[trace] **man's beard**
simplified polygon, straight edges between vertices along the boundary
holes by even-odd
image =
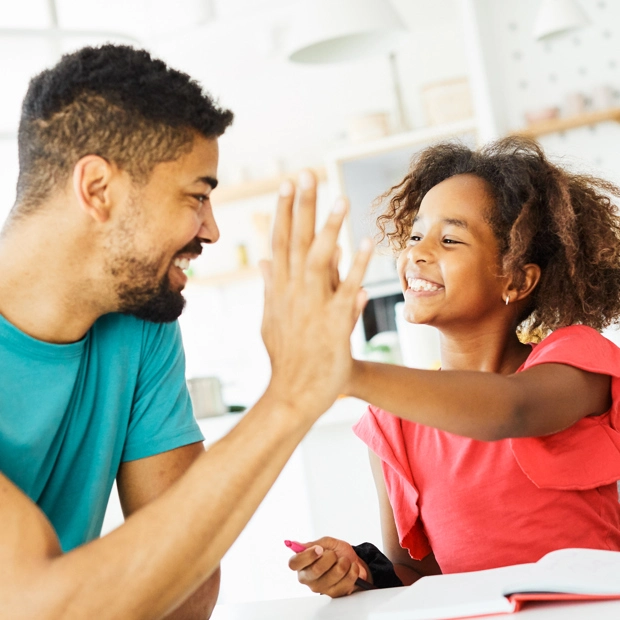
[[[157,323],[163,323],[175,321],[181,314],[185,306],[186,301],[180,291],[176,291],[171,288],[167,269],[163,277],[159,276],[162,258],[151,261],[139,260],[134,257],[125,257],[116,260],[110,267],[112,273],[118,280],[116,287],[118,303],[118,312],[131,315],[144,320]],[[188,253],[196,256],[202,254],[202,245],[200,240],[195,238],[176,254]]]
[[[119,303],[118,312],[131,315],[144,320],[156,323],[165,323],[174,321],[181,315],[186,303],[180,291],[171,290],[168,271],[161,280],[157,281],[158,269],[158,264],[141,262],[134,259],[127,259],[122,266],[116,266],[124,275],[123,281],[118,283],[116,289]]]

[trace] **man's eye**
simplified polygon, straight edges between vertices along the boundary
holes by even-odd
[[[201,206],[206,202],[209,200],[209,196],[205,194],[200,194],[192,196],[197,199],[201,205]]]
[[[444,243],[449,244],[459,244],[460,242],[453,239],[448,238],[444,238],[443,241]]]

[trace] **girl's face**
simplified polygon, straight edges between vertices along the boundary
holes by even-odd
[[[501,275],[498,242],[486,218],[494,207],[493,200],[483,179],[470,174],[462,174],[445,180],[431,189],[425,196],[413,225],[408,245],[401,253],[398,260],[398,270],[405,297],[404,317],[408,322],[432,325],[436,327],[464,327],[482,323],[505,310],[503,297],[506,278]]]

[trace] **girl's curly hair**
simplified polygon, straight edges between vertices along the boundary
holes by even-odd
[[[459,143],[442,143],[425,149],[416,156],[406,177],[379,198],[379,204],[388,201],[385,210],[377,219],[382,241],[386,236],[393,249],[400,251],[406,246],[414,218],[426,193],[445,179],[460,174],[473,174],[486,181],[497,207],[487,218],[499,242],[500,260],[504,273],[512,276],[517,287],[523,278],[522,266],[528,263],[537,263],[542,269],[541,279],[520,319],[519,333],[523,340],[538,340],[557,328],[574,324],[582,324],[600,330],[617,321],[620,314],[620,217],[612,199],[620,197],[620,188],[610,182],[590,176],[572,173],[551,163],[536,142],[525,138],[508,137],[474,151]]]

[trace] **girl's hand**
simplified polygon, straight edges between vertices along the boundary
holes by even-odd
[[[306,550],[296,554],[289,561],[289,569],[297,571],[299,582],[307,586],[315,593],[326,594],[333,598],[345,596],[359,590],[355,583],[358,577],[370,582],[372,578],[365,562],[359,558],[350,544],[330,537],[324,537],[316,541],[305,543]]]

